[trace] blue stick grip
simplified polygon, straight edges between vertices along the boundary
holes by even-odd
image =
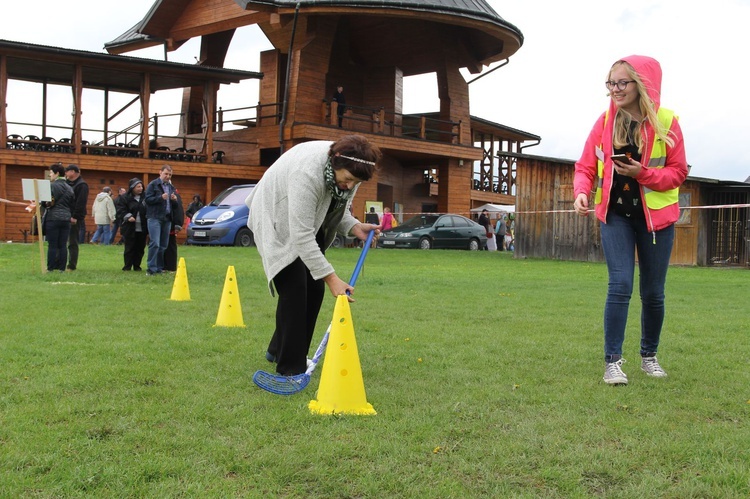
[[[375,230],[371,230],[364,244],[364,246],[354,270],[349,282],[349,285],[353,287],[358,279],[360,273],[366,256],[368,252],[375,234]]]

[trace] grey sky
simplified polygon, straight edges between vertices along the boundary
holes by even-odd
[[[693,176],[742,181],[750,175],[750,164],[745,146],[750,133],[750,105],[744,91],[748,71],[745,62],[735,62],[729,54],[742,54],[750,45],[750,32],[745,24],[750,17],[750,2],[743,0],[714,0],[711,4],[673,0],[633,0],[623,2],[536,0],[488,0],[499,15],[522,30],[526,42],[505,67],[470,85],[472,114],[542,136],[541,144],[524,152],[576,160],[592,124],[608,104],[603,82],[609,67],[617,58],[634,53],[648,55],[660,60],[664,72],[662,104],[679,114]],[[3,12],[3,31],[0,37],[4,39],[101,52],[104,44],[139,22],[153,4],[152,0],[128,0],[126,9],[119,3],[114,15],[114,5],[94,0],[77,0],[74,4],[52,0],[38,0],[32,3],[21,3]],[[242,28],[235,37],[226,66],[254,71],[259,70],[257,52],[271,47],[258,29]],[[433,76],[410,78],[405,84],[405,112],[438,110]],[[200,45],[194,40],[168,56],[172,61],[194,62]],[[144,57],[163,58],[161,48],[130,54]],[[245,89],[236,89],[237,95],[248,95]],[[32,12],[44,12],[45,16],[34,16]]]

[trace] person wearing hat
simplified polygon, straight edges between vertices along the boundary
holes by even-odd
[[[124,245],[124,262],[123,271],[142,271],[141,265],[145,250],[147,235],[146,208],[143,182],[138,178],[134,178],[129,181],[128,192],[118,197],[117,210],[117,217],[121,222],[121,229]]]
[[[88,185],[81,176],[79,166],[70,163],[65,169],[65,177],[68,184],[72,189],[75,195],[75,199],[70,220],[71,224],[70,235],[68,239],[68,262],[67,269],[74,272],[77,268],[79,253],[79,243],[85,241],[86,231],[85,221],[87,213],[89,190]]]
[[[111,196],[111,188],[105,185],[102,190],[96,197],[92,207],[92,213],[97,227],[95,232],[92,237],[91,242],[93,244],[101,243],[103,245],[109,245],[111,241],[111,228],[114,221],[116,213],[114,203]]]

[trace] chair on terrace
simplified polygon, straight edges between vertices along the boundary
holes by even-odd
[[[127,156],[126,145],[125,143],[115,143],[114,146],[115,147],[119,149],[109,149],[108,152],[109,155],[114,156],[122,157]]]
[[[44,137],[40,140],[49,144],[44,144],[39,146],[39,150],[43,151],[52,152],[57,152],[58,148],[57,149],[56,141],[54,138],[47,136]]]
[[[141,152],[138,145],[131,143],[129,143],[125,145],[126,149],[125,155],[128,157],[139,157]]]
[[[23,142],[22,144],[23,138],[21,135],[15,134],[11,134],[7,136],[8,141],[6,147],[9,149],[23,149],[24,147]]]
[[[61,138],[57,143],[57,151],[59,152],[70,153],[74,152],[74,148],[71,143],[71,140],[68,138]]]
[[[23,139],[27,141],[24,145],[24,149],[29,150],[39,150],[39,144],[33,142],[37,142],[40,140],[38,136],[32,135],[28,135]]]
[[[190,156],[186,154],[187,150],[183,147],[179,147],[175,149],[172,151],[176,154],[173,154],[173,158],[178,161],[188,161],[190,160]]]
[[[163,160],[171,160],[170,148],[166,146],[158,146],[154,151],[150,152],[150,156],[152,159]]]
[[[187,149],[187,153],[189,154],[189,160],[193,161],[194,162],[200,162],[204,159],[202,155],[199,155],[196,149]]]

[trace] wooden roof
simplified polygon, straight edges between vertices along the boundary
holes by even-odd
[[[6,56],[8,77],[13,79],[69,85],[73,82],[77,65],[81,65],[83,86],[87,88],[107,89],[129,93],[140,93],[144,73],[149,73],[151,91],[199,86],[210,80],[227,84],[253,78],[262,78],[262,73],[210,67],[99,53],[9,41],[0,39],[0,55]]]
[[[541,137],[537,135],[497,123],[471,115],[471,127],[474,134],[480,133],[484,133],[500,137],[504,140],[513,140],[518,142],[533,141],[541,141]]]
[[[509,57],[523,45],[523,35],[517,27],[506,21],[493,10],[485,0],[303,0],[299,2],[292,0],[214,0],[210,17],[204,12],[198,16],[200,23],[183,26],[182,13],[194,15],[209,7],[198,0],[156,0],[142,21],[104,46],[111,53],[122,53],[152,45],[165,44],[171,51],[192,37],[216,32],[219,25],[221,30],[254,24],[258,24],[275,47],[285,53],[288,49],[291,27],[286,21],[292,17],[298,4],[300,16],[335,16],[346,23],[348,31],[357,35],[349,40],[357,45],[355,50],[369,56],[381,55],[373,60],[363,57],[371,65],[376,65],[384,60],[400,66],[406,75],[433,70],[413,57],[431,55],[442,34],[451,33],[462,43],[457,48],[467,68],[474,73],[479,71],[478,65],[487,65]],[[425,31],[417,27],[432,25],[428,31],[433,39],[425,39],[419,35]],[[279,17],[287,20],[278,23]],[[392,57],[402,55],[396,61]]]
[[[494,23],[513,30],[522,38],[520,30],[500,17],[485,0],[303,0],[299,2],[301,9],[328,7],[343,8],[347,7],[360,9],[365,8],[397,9],[418,12],[442,13],[454,16],[482,20]],[[295,8],[298,2],[294,0],[234,0],[237,4],[246,10],[251,10],[261,6],[273,6],[279,8]]]

